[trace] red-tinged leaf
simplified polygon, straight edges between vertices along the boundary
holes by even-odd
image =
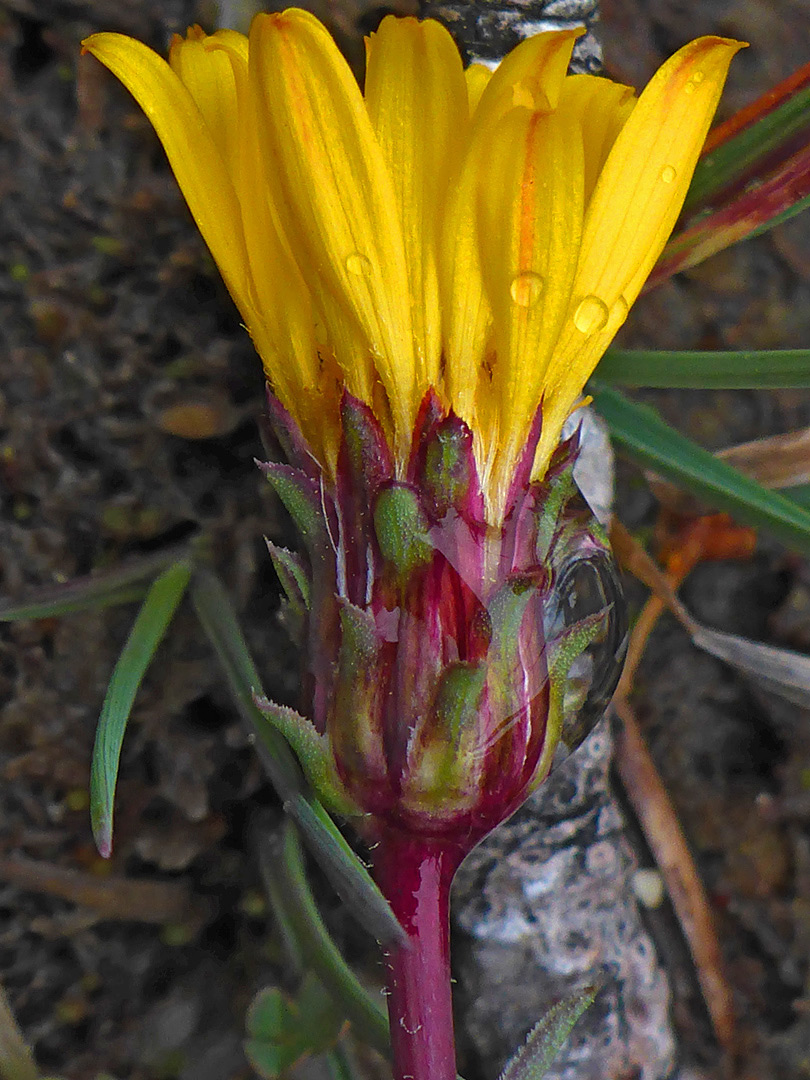
[[[312,558],[317,558],[329,547],[331,536],[337,535],[337,520],[334,509],[319,479],[313,479],[297,468],[279,463],[256,461],[257,465],[275,491],[293,520]]]
[[[690,220],[697,213],[720,208],[745,191],[752,182],[762,180],[773,174],[786,162],[810,143],[810,64],[733,117],[709,136],[694,174],[684,206],[683,220]]]
[[[695,222],[670,240],[647,283],[646,289],[655,287],[676,273],[696,265],[724,248],[765,231],[799,212],[810,204],[810,145],[806,145],[803,149],[787,160],[772,174],[722,208]]]
[[[536,452],[542,431],[542,402],[534,416],[526,440],[525,446],[517,463],[507,496],[506,511],[507,516],[512,511],[520,500],[528,485],[534,465]]]
[[[422,400],[415,420],[411,451],[406,474],[406,478],[409,483],[417,483],[417,474],[421,468],[422,448],[425,441],[446,414],[446,410],[435,389],[431,387],[426,392]]]
[[[775,86],[712,130],[708,136],[702,152],[703,157],[710,155],[716,148],[728,142],[763,118],[769,115],[785,102],[806,87],[810,86],[810,61]]]

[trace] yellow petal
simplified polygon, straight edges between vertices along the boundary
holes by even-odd
[[[473,63],[464,71],[468,97],[468,110],[470,116],[475,112],[485,89],[492,75],[492,70],[483,64],[479,63]]]
[[[387,16],[367,42],[365,96],[369,115],[394,183],[405,248],[417,365],[416,396],[438,383],[441,348],[441,319],[437,278],[437,251],[439,216],[452,166],[458,161],[468,112],[467,93],[460,54],[448,31],[437,22]]]
[[[300,420],[299,403],[318,392],[321,372],[314,340],[312,307],[309,294],[277,224],[269,179],[263,172],[248,77],[248,38],[231,30],[221,30],[211,36],[192,31],[186,39],[175,37],[170,50],[170,65],[193,96],[229,170],[241,211],[253,312],[245,314],[247,325],[264,365],[266,375],[283,404]]]
[[[499,464],[492,482],[503,496],[540,400],[555,348],[568,308],[577,264],[584,209],[583,196],[584,162],[580,130],[570,128],[562,111],[546,114],[518,107],[503,117],[489,144],[479,185],[481,264],[494,318],[496,350],[492,392],[498,401],[502,425],[497,437]]]
[[[469,423],[474,423],[477,393],[491,328],[492,314],[484,289],[479,247],[478,202],[479,175],[502,117],[518,105],[542,112],[551,111],[558,101],[575,39],[583,31],[575,30],[540,35],[526,40],[510,53],[486,82],[472,119],[467,149],[457,174],[451,178],[447,205],[445,210],[439,261],[439,275],[444,323],[445,382],[449,398],[458,414]],[[483,393],[488,383],[485,379],[481,383]]]
[[[368,403],[373,400],[375,384],[378,380],[367,339],[360,324],[346,308],[342,302],[325,289],[318,289],[315,299],[318,312],[326,333],[326,344],[334,356],[342,375],[343,382],[353,395]]]
[[[184,39],[177,35],[173,38],[169,54],[169,64],[191,94],[220,152],[221,157],[233,174],[234,165],[239,161],[239,121],[236,83],[233,65],[224,50],[212,48],[208,43],[211,39],[200,33],[191,33]]]
[[[249,53],[249,40],[246,35],[235,30],[227,28],[217,29],[214,34],[207,38],[212,48],[223,47],[239,58],[241,63],[247,64]]]
[[[480,151],[467,154],[460,175],[451,182],[443,223],[439,255],[439,277],[443,322],[444,377],[446,393],[456,413],[468,423],[474,424],[476,390],[492,318],[490,306],[485,294],[478,246],[477,209],[478,163]]]
[[[621,295],[632,304],[661,252],[679,214],[723,86],[732,57],[742,45],[722,38],[702,38],[683,48],[660,69],[647,86],[613,146],[597,184],[587,217],[577,284],[584,292],[604,296],[609,303]]]
[[[250,75],[264,134],[265,171],[278,173],[287,209],[284,224],[307,281],[314,275],[360,326],[390,400],[400,450],[408,444],[415,407],[415,369],[405,256],[393,185],[354,77],[325,28],[310,14],[293,9],[278,15],[258,15],[252,23],[250,41]],[[343,367],[353,358],[337,356]]]
[[[535,469],[541,473],[559,435],[560,427],[593,369],[627,315],[677,220],[732,58],[742,44],[726,39],[706,36],[686,46],[662,66],[645,89],[615,141],[598,180],[586,214],[580,258],[568,318],[556,352],[556,360],[545,389],[543,434]]]
[[[167,62],[142,43],[120,34],[104,33],[91,36],[83,42],[83,50],[91,53],[121,80],[150,119],[163,146],[187,203],[235,301],[246,318],[251,312],[246,266],[246,253],[237,198],[228,170],[215,140],[189,92]]]
[[[633,89],[605,78],[586,74],[577,74],[565,79],[558,107],[559,112],[564,115],[571,130],[581,129],[585,156],[585,202],[587,206],[593,193],[596,182],[614,142],[635,104],[635,94]]]
[[[583,27],[576,29],[543,33],[524,40],[504,58],[491,77],[482,94],[475,117],[476,124],[490,125],[512,108],[521,106],[535,111],[552,112],[557,106],[575,40],[585,32]]]

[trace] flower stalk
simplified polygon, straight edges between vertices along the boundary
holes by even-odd
[[[459,848],[446,842],[424,841],[405,834],[388,833],[381,840],[375,856],[375,877],[407,934],[407,941],[389,946],[384,952],[392,1052],[396,1080],[427,1078],[431,1080],[455,1080],[456,1070],[450,971],[449,928],[449,897],[452,878],[464,854]]]

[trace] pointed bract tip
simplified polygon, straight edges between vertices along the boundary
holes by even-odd
[[[543,422],[543,400],[535,411],[526,439],[525,445],[517,462],[507,496],[504,516],[508,516],[528,487],[535,462],[537,449],[542,432]]]
[[[112,832],[110,826],[94,827],[93,832],[94,839],[99,855],[104,859],[110,859],[112,852]]]

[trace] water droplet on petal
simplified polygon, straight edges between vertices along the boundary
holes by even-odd
[[[704,72],[697,70],[691,76],[691,81],[695,84],[699,84],[704,80],[705,76]]]
[[[684,94],[690,95],[694,93],[696,88],[696,84],[690,79],[684,86]]]
[[[510,286],[510,293],[515,304],[525,308],[529,308],[535,305],[539,299],[544,287],[544,281],[541,275],[531,271],[526,271],[514,276]]]
[[[660,175],[660,178],[662,182],[669,185],[673,183],[676,177],[676,169],[671,165],[667,165],[662,168]]]
[[[370,260],[363,254],[356,252],[348,255],[345,261],[345,265],[347,272],[356,276],[361,276],[367,272],[371,266]]]
[[[595,295],[588,295],[580,303],[576,309],[573,318],[574,324],[579,331],[585,335],[589,336],[604,329],[608,321],[609,311],[605,302]]]
[[[629,312],[629,306],[624,296],[620,296],[610,309],[608,322],[606,328],[608,332],[615,333],[626,320]]]

